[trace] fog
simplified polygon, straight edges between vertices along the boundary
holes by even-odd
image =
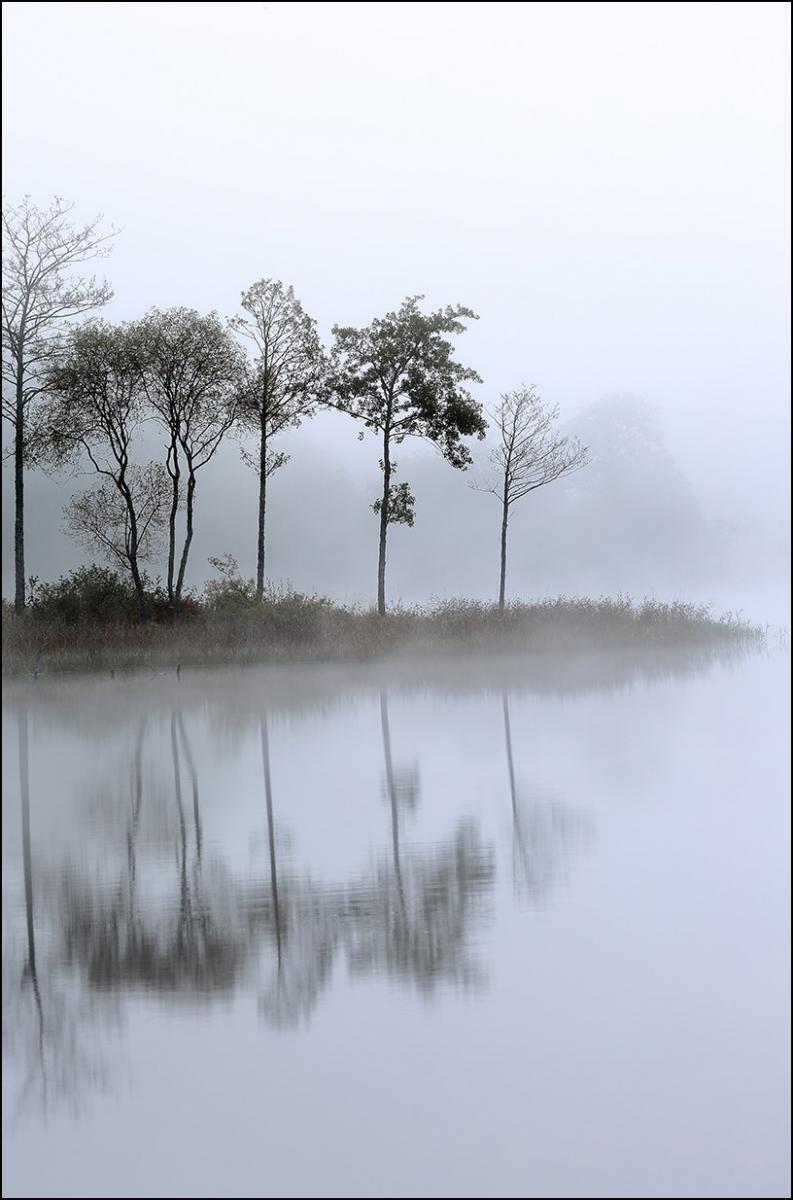
[[[328,344],[333,323],[363,324],[419,292],[430,306],[464,302],[481,317],[458,342],[459,358],[483,376],[474,393],[486,405],[523,382],[532,383],[594,451],[592,467],[519,506],[511,537],[508,595],[530,596],[559,591],[683,595],[784,623],[789,555],[789,159],[788,6],[780,4],[9,4],[4,5],[4,165],[7,197],[72,198],[87,219],[99,211],[122,230],[105,270],[116,296],[104,315],[113,320],[137,317],[155,304],[236,313],[241,290],[262,275],[291,283]],[[371,600],[375,586],[378,447],[342,414],[323,414],[283,440],[291,461],[272,478],[268,499],[268,577],[346,600]],[[499,506],[468,487],[487,451],[477,444],[473,470],[457,473],[417,443],[399,447],[399,479],[409,479],[417,498],[416,528],[394,530],[389,541],[389,599],[410,602],[440,595],[492,596],[497,586]],[[199,585],[210,572],[206,556],[231,551],[247,576],[255,567],[256,481],[231,442],[200,475],[189,579]],[[63,501],[81,481],[55,481],[31,472],[27,492],[27,573],[50,579],[88,557],[61,529]],[[11,476],[3,473],[3,591],[13,591]]]
[[[164,512],[156,474],[137,467],[166,457],[171,336],[82,338],[81,371],[59,373],[49,449],[68,453],[98,414],[129,503],[117,522],[106,492],[83,520],[126,551],[141,623],[111,587],[83,601],[3,605],[2,807],[3,1195],[790,1196],[790,821],[789,6],[778,3],[9,3],[3,7],[5,201],[74,201],[74,219],[119,231],[102,269],[115,293],[101,317],[117,324],[180,305],[229,320],[257,279],[291,284],[329,352],[335,326],[363,327],[419,296],[423,312],[474,310],[448,364],[439,332],[407,306],[378,373],[387,411],[379,426],[361,393],[354,335],[341,334],[330,406],[261,445],[262,463],[285,459],[266,484],[266,583],[378,610],[360,613],[293,599],[266,603],[257,546],[257,445],[235,429],[199,473],[186,585],[196,595],[230,554],[251,588],[232,578],[183,609],[178,551],[191,520],[192,466],[211,440],[197,388],[186,387],[179,429],[183,508],[164,601],[167,548],[151,563],[142,558]],[[96,476],[31,468],[25,475],[25,575],[48,581],[98,557],[67,533],[64,506]],[[313,332],[293,309],[277,328],[289,366],[256,376],[263,428],[267,401],[329,397]],[[247,377],[223,324],[174,322],[195,376],[239,417]],[[517,464],[501,500],[485,488],[497,426],[462,454],[455,440],[508,394]],[[14,477],[3,460],[3,597],[14,593]],[[130,470],[116,437],[144,391]],[[498,598],[498,607],[459,603],[385,618],[399,605]],[[404,440],[403,379],[422,434]],[[548,435],[533,388],[559,422]],[[581,602],[503,608],[555,595]],[[104,414],[101,385],[110,375],[115,408]],[[661,604],[595,603],[605,595]]]
[[[630,484],[642,478],[642,463],[625,463],[625,479],[604,486],[591,471],[520,508],[513,534],[509,594],[535,595],[558,590],[682,594],[764,614],[762,596],[786,581],[788,534],[788,306],[787,5],[689,5],[7,4],[5,11],[5,175],[7,196],[68,196],[86,218],[100,211],[122,230],[106,272],[116,291],[107,318],[136,318],[151,306],[187,305],[232,315],[243,287],[262,275],[290,281],[329,343],[332,323],[366,323],[410,294],[425,293],[428,306],[464,301],[481,316],[459,342],[459,357],[483,376],[475,395],[486,405],[517,384],[532,381],[568,424],[608,456],[614,434],[603,397],[635,397],[639,425],[653,407],[667,455],[638,499]],[[377,449],[342,414],[324,414],[287,438],[290,461],[271,483],[268,576],[342,599],[370,600],[376,551]],[[392,533],[389,582],[392,599],[420,600],[435,594],[491,595],[497,572],[498,505],[467,488],[469,479],[409,442],[400,448],[399,473],[417,493],[416,528]],[[256,481],[230,444],[201,476],[190,577],[203,583],[208,555],[232,551],[245,575],[253,572]],[[75,485],[29,475],[28,574],[51,578],[87,557],[61,530],[61,505]],[[4,471],[4,595],[11,591],[11,477]]]

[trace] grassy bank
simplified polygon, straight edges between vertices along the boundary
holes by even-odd
[[[558,597],[533,603],[511,603],[501,612],[495,605],[463,600],[440,601],[426,607],[398,608],[381,618],[372,610],[340,606],[321,598],[284,593],[263,602],[224,609],[196,605],[173,625],[161,619],[142,626],[127,619],[68,618],[33,610],[20,620],[4,605],[3,620],[3,672],[8,675],[145,667],[155,669],[244,663],[369,660],[391,655],[507,651],[558,651],[761,644],[766,632],[730,614],[716,619],[707,607],[683,603]]]

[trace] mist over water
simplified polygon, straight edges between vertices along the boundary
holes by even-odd
[[[97,372],[60,373],[50,450],[93,437],[150,505],[82,510],[89,550],[67,532],[64,506],[97,477],[28,463],[24,471],[25,573],[50,582],[102,554],[137,578],[136,625],[124,587],[92,573],[67,595],[19,587],[15,616],[14,461],[3,464],[3,1196],[790,1196],[790,6],[753,3],[14,3],[3,4],[3,165],[12,232],[51,203],[80,229],[114,229],[112,253],[70,298],[115,329],[96,336]],[[44,406],[35,340],[22,353],[23,300],[43,304],[55,336],[81,266],[33,286],[21,250],[4,277],[4,451]],[[207,429],[227,431],[195,477],[159,492],[149,461],[174,468],[199,396],[218,391]],[[236,354],[256,297],[279,298],[287,375]],[[498,403],[523,395],[500,499],[480,490],[499,432]],[[174,424],[164,329],[177,360],[196,332],[216,348],[184,357],[197,389]],[[399,310],[383,353],[357,348],[357,331]],[[357,372],[387,362],[369,425]],[[191,530],[182,611],[172,585],[181,536]],[[129,404],[130,446],[113,459],[120,412]],[[508,507],[507,479],[542,480]],[[414,357],[415,329],[428,333],[426,363]]]
[[[786,1195],[788,802],[786,793],[787,653],[704,651],[536,659],[505,657],[343,668],[292,667],[25,683],[7,687],[3,718],[4,1076],[4,1193],[18,1195],[243,1194]]]

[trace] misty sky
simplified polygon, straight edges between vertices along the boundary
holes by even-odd
[[[123,230],[105,270],[116,291],[109,318],[134,318],[151,306],[188,305],[230,316],[244,287],[263,275],[291,282],[328,343],[332,323],[365,323],[411,294],[425,293],[428,304],[465,303],[482,318],[459,342],[459,353],[486,381],[475,393],[487,404],[522,381],[535,383],[569,421],[602,396],[626,392],[660,407],[668,445],[706,510],[779,522],[788,505],[789,403],[789,5],[780,3],[580,4],[5,3],[4,12],[4,193],[45,202],[54,192],[74,200],[87,218],[99,211]],[[213,541],[198,548],[192,571],[204,577],[206,554],[232,549],[249,575],[254,563],[255,481],[231,448],[202,477],[203,506],[241,505],[213,519]],[[375,444],[357,442],[354,423],[335,413],[307,424],[289,446],[294,458],[271,486],[295,489],[306,463],[323,462],[362,488],[377,475]],[[77,555],[58,531],[63,495],[43,480],[31,486],[28,572],[50,577]],[[4,504],[4,592],[10,584],[12,510]],[[373,572],[376,528],[370,512],[365,566]],[[274,499],[272,521],[291,520]],[[236,532],[247,520],[250,536],[243,544]]]

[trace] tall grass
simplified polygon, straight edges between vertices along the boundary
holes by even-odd
[[[72,622],[34,611],[19,619],[3,604],[3,668],[5,674],[138,667],[158,668],[250,662],[353,661],[410,652],[425,653],[504,650],[545,652],[622,648],[760,644],[766,632],[730,613],[716,619],[707,605],[612,598],[556,597],[533,602],[511,602],[502,611],[494,604],[461,599],[437,600],[425,606],[397,607],[382,618],[372,609],[338,605],[325,598],[283,590],[269,593],[264,602],[225,607],[196,604],[173,625],[161,622],[140,626],[126,619]]]

